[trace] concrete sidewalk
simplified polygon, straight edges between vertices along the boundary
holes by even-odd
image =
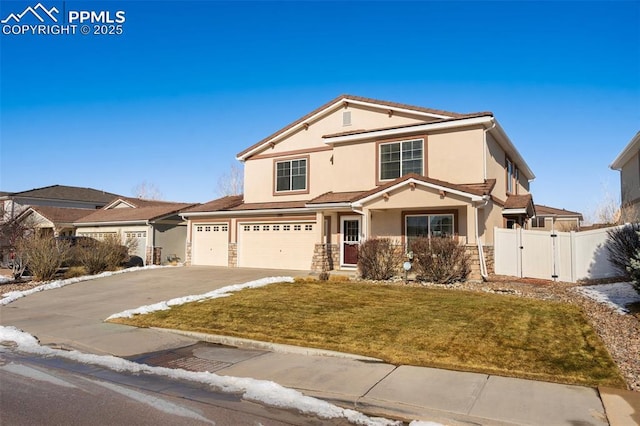
[[[168,268],[135,272],[79,283],[56,290],[37,293],[0,308],[0,324],[15,326],[39,338],[41,344],[76,349],[88,353],[116,355],[151,364],[200,371],[214,371],[218,374],[269,380],[337,404],[370,414],[407,420],[419,419],[447,424],[522,425],[640,425],[638,393],[563,385],[479,374],[387,364],[377,360],[309,349],[204,335],[170,332],[103,323],[104,318],[116,312],[191,294],[201,294],[227,285],[241,283],[264,277],[303,274],[295,271],[190,267],[186,268]],[[202,341],[221,343],[227,345],[199,343]]]
[[[170,351],[164,351],[133,357],[137,362],[196,371],[211,371],[217,374],[268,380],[296,389],[305,394],[329,401],[346,408],[353,408],[368,414],[409,421],[418,420],[433,421],[449,425],[609,425],[598,389],[479,374],[410,366],[394,366],[374,359],[326,351],[194,333],[180,333],[202,341],[219,342],[223,344],[202,343]],[[621,417],[625,425],[633,425],[633,419],[626,414]]]

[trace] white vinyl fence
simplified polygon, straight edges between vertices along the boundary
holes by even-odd
[[[609,261],[605,245],[607,238],[607,228],[581,232],[559,232],[517,229],[494,228],[495,274],[522,277],[537,278],[570,282],[576,282],[582,279],[595,279],[615,277],[620,275]]]

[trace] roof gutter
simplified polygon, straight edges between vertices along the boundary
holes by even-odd
[[[217,217],[240,216],[246,216],[260,214],[276,214],[280,213],[284,214],[303,213],[310,213],[316,211],[306,207],[302,208],[274,209],[239,210],[230,210],[207,212],[199,212],[183,213],[179,215],[185,219],[192,217]]]
[[[325,210],[338,209],[342,210],[346,208],[350,209],[352,205],[352,203],[348,202],[343,202],[341,203],[325,203],[309,204],[305,204],[305,207],[308,208],[315,210]]]
[[[133,225],[149,225],[151,221],[147,220],[135,220],[131,221],[123,221],[101,222],[74,222],[75,227],[82,227],[87,226],[85,227],[93,226],[97,227],[106,226]]]

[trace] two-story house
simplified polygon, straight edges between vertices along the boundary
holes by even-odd
[[[419,236],[455,235],[477,255],[481,256],[480,244],[493,245],[493,228],[522,225],[535,213],[528,185],[535,176],[491,112],[461,114],[347,95],[342,95],[239,153],[236,158],[245,163],[244,195],[221,198],[186,211],[182,215],[189,220],[187,259],[191,264],[314,270],[319,270],[327,257],[330,269],[356,267],[358,244],[368,237],[391,237],[402,245]]]
[[[610,166],[611,169],[620,171],[620,183],[621,199],[620,222],[636,222],[640,221],[640,130],[631,140],[619,154]]]

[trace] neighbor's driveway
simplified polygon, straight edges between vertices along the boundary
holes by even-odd
[[[145,270],[115,275],[74,284],[58,289],[39,292],[17,300],[0,308],[0,325],[14,326],[37,337],[43,345],[55,345],[97,354],[110,354],[118,356],[126,356],[182,346],[194,343],[195,339],[148,329],[142,329],[116,324],[104,323],[103,320],[112,314],[137,307],[188,295],[202,294],[228,285],[243,283],[270,276],[287,276],[306,275],[301,271],[292,271],[213,267],[178,267]]]

